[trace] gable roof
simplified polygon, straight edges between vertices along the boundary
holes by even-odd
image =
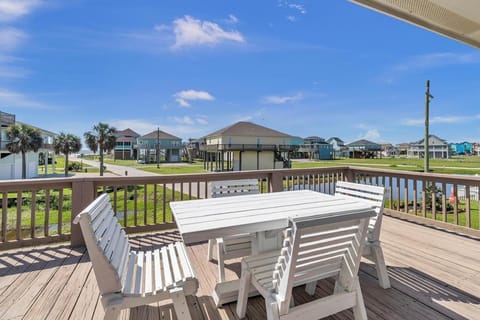
[[[380,144],[364,139],[360,139],[362,140],[358,140],[348,144],[346,145],[350,147],[355,146],[369,146],[373,145],[376,146],[380,146]]]
[[[241,121],[221,129],[205,136],[205,138],[215,136],[244,136],[265,137],[292,138],[292,136],[260,125],[249,122]]]
[[[435,135],[431,134],[429,135],[429,139],[435,139],[444,144],[448,144],[446,140],[442,139]],[[413,143],[414,144],[418,144],[416,145],[423,144],[424,144],[424,138],[420,140]]]
[[[331,141],[336,141],[338,145],[339,144],[344,144],[344,141],[337,137],[332,137],[326,140],[329,143],[333,142]]]
[[[126,136],[137,137],[141,135],[129,128],[128,128],[124,130],[118,130],[114,133],[117,135],[122,136]]]
[[[181,140],[181,138],[174,136],[161,130],[155,130],[153,131],[140,137],[142,139],[155,139],[160,138],[158,139],[175,140]]]

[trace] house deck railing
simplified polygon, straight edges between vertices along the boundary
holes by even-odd
[[[24,246],[51,242],[70,241],[74,246],[82,243],[80,231],[76,225],[72,226],[73,217],[77,214],[102,192],[110,193],[113,207],[119,220],[128,232],[154,231],[175,228],[169,205],[169,201],[179,201],[207,197],[208,193],[208,185],[209,181],[253,178],[258,179],[262,192],[276,192],[285,190],[309,189],[332,194],[337,180],[355,181],[368,184],[386,186],[386,204],[385,213],[391,215],[468,234],[474,236],[480,236],[479,225],[480,206],[478,199],[478,188],[480,184],[480,178],[471,176],[416,173],[393,170],[370,169],[354,167],[335,167],[329,168],[294,169],[271,170],[137,177],[82,177],[4,181],[0,182],[1,209],[0,236],[0,250]]]

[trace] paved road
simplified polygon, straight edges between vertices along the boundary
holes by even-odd
[[[123,165],[104,164],[107,168],[113,175],[118,176],[132,176],[136,177],[145,176],[154,176],[158,175],[158,174],[137,169],[133,167],[121,166]],[[72,157],[72,160],[79,161],[77,162],[82,162],[96,168],[100,168],[100,164],[98,161],[88,160],[85,159]],[[109,175],[107,172],[105,175]]]
[[[105,176],[126,176],[131,177],[154,176],[158,176],[162,174],[158,174],[137,169],[133,167],[124,166],[120,165],[106,164],[107,170],[111,172],[105,172]],[[191,186],[191,192],[193,197],[200,198],[205,198],[205,187],[204,182],[200,182],[200,191],[197,195],[197,183],[192,181]],[[96,161],[73,157],[72,160],[78,161],[78,162],[82,161],[84,163],[96,168],[100,168],[100,162]],[[183,186],[184,194],[188,196],[189,184],[184,182]],[[181,184],[176,182],[175,186],[175,190],[180,191],[181,189]],[[85,173],[75,173],[75,176],[92,175],[91,173],[83,174]],[[96,172],[95,175],[99,175]]]

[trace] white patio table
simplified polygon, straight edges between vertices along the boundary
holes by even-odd
[[[312,216],[321,215],[338,216],[360,212],[370,211],[374,215],[372,207],[355,199],[329,195],[309,190],[301,190],[228,197],[194,200],[171,202],[170,205],[179,231],[185,243],[189,244],[232,235],[246,233],[257,233],[253,245],[254,251],[261,252],[281,247],[281,240],[278,230],[288,227],[288,218],[296,216]],[[217,284],[213,293],[213,297],[218,306],[228,302],[236,301],[238,290],[238,279]]]

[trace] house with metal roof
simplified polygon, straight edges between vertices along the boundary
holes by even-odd
[[[137,159],[137,139],[141,135],[129,128],[115,132],[116,139],[116,143],[115,147],[113,151],[115,159],[130,160]]]
[[[290,153],[299,149],[298,138],[260,125],[249,122],[241,121],[216,131],[202,138],[200,147],[203,154],[205,169],[212,171],[233,171],[252,170],[285,168],[290,166]]]
[[[181,160],[182,139],[158,129],[147,134],[137,138],[138,160],[146,163],[173,162],[177,162]]]
[[[447,141],[438,137],[438,136],[431,134],[428,142],[429,146],[429,154],[430,158],[435,159],[441,159],[446,158],[447,160],[450,156],[450,147]],[[410,144],[407,150],[407,158],[424,158],[425,150],[424,143],[424,139],[419,140]]]
[[[350,158],[359,158],[363,159],[370,158],[378,158],[381,153],[381,145],[371,141],[364,139],[347,144],[348,149]]]

